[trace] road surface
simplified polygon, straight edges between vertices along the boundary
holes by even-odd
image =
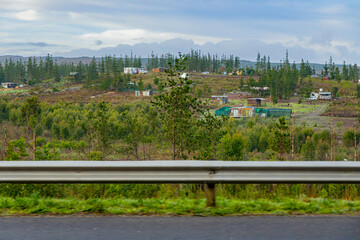
[[[277,217],[273,216],[263,217],[115,217],[111,216],[83,217],[4,217],[0,218],[0,239],[8,240],[17,239],[41,240],[44,239],[58,240],[71,239],[88,240],[99,239],[103,240],[118,239],[136,239],[141,240],[152,239],[156,240],[165,239],[231,239],[254,240],[271,239],[278,240],[285,239],[287,240],[292,239],[317,240],[321,239],[332,240],[351,240],[360,239],[360,216],[311,216]]]

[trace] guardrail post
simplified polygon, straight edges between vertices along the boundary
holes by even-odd
[[[205,187],[205,193],[207,201],[206,207],[215,207],[216,205],[216,196],[215,187],[215,183],[207,183]]]

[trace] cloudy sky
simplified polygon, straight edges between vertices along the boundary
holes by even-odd
[[[299,61],[303,58],[313,62],[323,63],[332,55],[335,62],[340,63],[344,60],[348,63],[360,63],[360,1],[354,0],[335,1],[331,0],[209,0],[126,0],[63,0],[59,1],[47,0],[0,0],[0,55],[18,55],[27,56],[66,53],[75,49],[84,48],[95,50],[116,46],[120,44],[134,45],[140,43],[158,43],[175,38],[191,39],[197,47],[209,42],[206,49],[221,54],[223,45],[226,55],[231,48],[235,54],[246,60],[255,60],[258,50],[263,55],[270,55],[272,61],[279,61],[288,49],[291,60]]]

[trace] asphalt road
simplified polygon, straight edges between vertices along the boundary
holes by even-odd
[[[276,240],[287,239],[285,240],[294,239],[314,240],[324,239],[329,240],[338,239],[351,240],[360,239],[360,216],[307,216],[285,217],[113,217],[106,216],[102,217],[8,217],[0,218],[0,239],[8,240],[17,239],[55,240],[76,239],[85,240],[100,239],[104,240],[117,239],[137,239],[141,240],[152,239],[156,240],[165,239],[239,239],[245,240],[272,239]]]

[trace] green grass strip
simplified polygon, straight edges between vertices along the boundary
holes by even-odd
[[[138,215],[192,215],[215,216],[235,215],[258,214],[272,214],[276,215],[299,214],[333,214],[360,213],[360,201],[352,201],[328,199],[316,198],[318,199],[292,199],[288,198],[273,200],[262,199],[254,200],[244,200],[221,198],[217,198],[217,207],[211,208],[206,208],[206,199],[145,199],[141,200],[127,199],[91,199],[87,200],[69,199],[50,199],[28,198],[10,198],[2,197],[0,200],[0,215],[33,214],[73,214],[90,213]]]

